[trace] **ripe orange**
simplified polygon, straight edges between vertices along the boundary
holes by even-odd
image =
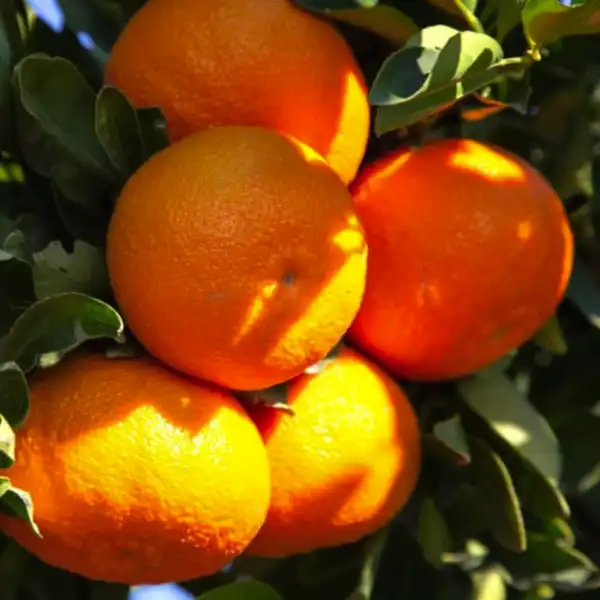
[[[294,377],[328,353],[346,331],[359,308],[366,276],[366,248],[350,195],[336,174],[309,148],[262,127],[214,127],[184,139],[152,158],[130,179],[118,201],[109,229],[107,250],[109,273],[117,301],[132,331],[151,353],[172,367],[232,389],[262,389]]]
[[[221,125],[255,125],[273,129],[294,137],[313,148],[326,159],[345,182],[352,180],[357,171],[365,150],[369,131],[369,110],[364,80],[350,48],[331,24],[294,6],[291,0],[220,0],[216,2],[200,0],[152,0],[137,12],[125,28],[113,49],[106,70],[106,82],[122,89],[136,107],[159,106],[165,114],[171,139],[175,140],[208,126]]]
[[[5,473],[15,484],[31,493],[42,540],[34,535],[23,521],[2,516],[0,527],[43,561],[89,578],[130,584],[157,583],[189,579],[215,573],[245,549],[263,522],[269,502],[270,486],[267,457],[259,434],[241,406],[228,393],[170,372],[148,358],[111,360],[101,356],[87,355],[70,357],[56,367],[34,374],[31,383],[31,410],[17,440],[17,462]]]
[[[415,487],[420,468],[420,438],[417,420],[409,401],[399,387],[375,365],[351,349],[345,348],[319,374],[298,377],[289,385],[289,403],[295,415],[283,414],[266,407],[250,407],[250,413],[263,435],[271,466],[272,492],[271,504],[265,523],[247,551],[251,555],[278,557],[356,541],[386,524],[403,506]]]
[[[527,162],[503,149],[471,140],[446,139],[425,145],[419,149],[403,149],[374,163],[362,173],[353,189],[356,207],[366,231],[369,246],[368,277],[363,305],[350,331],[352,340],[402,377],[437,381],[469,374],[491,363],[529,338],[552,314],[563,295],[572,268],[573,240],[562,203],[547,181]]]

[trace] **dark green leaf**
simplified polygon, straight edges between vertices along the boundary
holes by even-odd
[[[566,36],[600,33],[600,0],[589,0],[577,6],[566,6],[558,0],[527,0],[522,12],[522,17],[525,33],[532,47],[538,49]]]
[[[71,292],[77,292],[94,297],[104,298],[108,296],[110,289],[104,251],[81,241],[76,241],[72,252],[67,252],[59,241],[54,241],[33,256],[34,263],[33,274],[36,297],[41,300],[60,294]]]
[[[54,363],[67,353],[89,340],[101,338],[110,338],[120,341],[123,335],[124,325],[120,316],[111,306],[99,300],[77,293],[66,293],[38,302],[21,315],[5,338],[0,341],[0,360],[17,362],[26,373],[38,365],[45,366]]]
[[[507,568],[517,584],[529,586],[539,584],[550,583],[556,588],[575,590],[597,571],[596,565],[582,553],[574,549],[558,544],[553,540],[546,538],[542,535],[528,532],[527,537],[527,550],[519,555],[507,553],[502,555],[502,562]]]
[[[95,126],[97,135],[114,167],[122,174],[125,181],[141,165],[143,158],[143,152],[141,132],[136,112],[125,96],[116,88],[108,86],[102,88],[96,100]]]
[[[545,419],[525,397],[521,394],[507,377],[500,373],[480,373],[464,379],[458,385],[460,394],[470,407],[492,427],[496,433],[534,465],[547,477],[558,482],[561,474],[561,456],[557,438]]]
[[[587,267],[580,258],[575,257],[574,264],[566,294],[567,298],[576,305],[579,310],[586,316],[590,323],[596,327],[600,328],[600,287]]]
[[[382,554],[386,546],[388,538],[388,530],[384,528],[378,531],[367,540],[364,544],[364,559],[358,583],[353,593],[349,596],[347,600],[371,600],[373,597],[373,591],[377,578]]]
[[[33,23],[27,38],[26,54],[44,54],[63,57],[73,63],[95,91],[99,90],[103,83],[104,66],[98,59],[96,52],[87,50],[82,46],[75,33],[65,27],[60,31],[55,31],[41,19],[36,19]]]
[[[11,486],[10,480],[6,477],[0,477],[0,498]]]
[[[108,207],[102,205],[92,207],[84,206],[80,203],[74,202],[65,197],[56,186],[53,186],[52,194],[58,214],[65,228],[74,239],[83,241],[98,248],[105,248],[107,231],[111,213]]]
[[[27,492],[17,488],[12,487],[0,497],[0,509],[8,514],[25,520],[29,525],[35,534],[39,536],[40,533],[34,519],[34,509],[31,497]]]
[[[95,132],[95,93],[72,63],[62,58],[53,58],[43,55],[30,55],[19,63],[15,70],[15,85],[19,100],[18,111],[19,134],[25,155],[29,163],[38,173],[53,180],[62,192],[71,200],[92,207],[103,197],[109,184],[115,181],[116,173]]]
[[[565,355],[568,350],[567,344],[559,322],[557,316],[553,315],[551,319],[547,321],[543,327],[534,335],[533,340],[537,344],[542,348],[546,350],[550,353],[558,356]]]
[[[495,37],[498,41],[502,41],[513,28],[521,22],[521,12],[526,0],[486,0],[484,3],[484,9],[481,16],[481,20],[488,29],[493,29],[495,33]]]
[[[18,591],[23,581],[28,580],[31,576],[30,567],[32,560],[32,555],[14,541],[7,539],[5,544],[0,544],[0,581],[3,583],[0,586],[0,600],[15,600]]]
[[[462,541],[474,538],[489,530],[489,514],[483,502],[483,498],[479,489],[470,483],[461,483],[448,498],[444,498],[445,507],[443,513],[453,539]]]
[[[81,31],[87,32],[104,51],[109,51],[116,40],[120,30],[125,23],[125,16],[118,6],[113,3],[109,3],[96,0],[87,0],[83,3],[79,0],[57,0],[65,16],[68,27],[76,32]]]
[[[503,59],[502,47],[493,39],[485,34],[471,31],[460,32],[447,26],[437,25],[426,28],[411,38],[403,48],[390,56],[381,67],[370,92],[370,102],[378,108],[375,123],[376,133],[383,134],[411,124],[452,105],[457,100],[499,79],[507,73],[522,74],[525,67],[521,59]]]
[[[277,592],[269,586],[259,581],[240,581],[217,588],[205,593],[198,597],[198,600],[282,600]]]
[[[0,282],[10,282],[10,285],[0,285],[0,337],[5,334],[12,325],[17,317],[30,305],[35,301],[35,293],[33,285],[33,278],[31,266],[27,262],[0,249]]]
[[[600,418],[591,414],[585,413],[568,420],[555,428],[556,433],[560,441],[564,456],[564,466],[563,487],[570,493],[583,493],[600,484]]]
[[[458,414],[446,420],[436,423],[433,428],[433,437],[449,451],[454,455],[456,461],[460,464],[465,465],[470,462],[470,455],[469,448],[461,419]]]
[[[12,149],[14,143],[11,123],[14,121],[13,108],[12,71],[14,66],[22,56],[23,46],[17,20],[17,11],[15,0],[0,0],[0,148]]]
[[[146,160],[169,145],[169,141],[165,117],[158,108],[145,108],[136,110],[137,114],[142,136],[144,155]]]
[[[445,554],[451,552],[452,548],[452,540],[451,535],[444,518],[437,508],[433,499],[429,498],[425,498],[422,503],[419,516],[417,537],[423,551],[424,558],[433,566],[440,569],[444,563],[443,558]]]
[[[7,421],[13,429],[16,429],[22,424],[26,417],[29,407],[29,394],[27,382],[25,375],[16,363],[12,362],[8,362],[0,365],[0,413]]]
[[[556,438],[543,418],[530,406],[518,399],[518,392],[512,388],[510,382],[501,382],[497,385],[484,380],[479,382],[462,382],[461,391],[466,401],[465,411],[463,418],[469,422],[467,429],[477,432],[478,436],[483,437],[499,455],[508,468],[523,508],[543,518],[566,517],[569,513],[569,506],[557,485],[560,471],[560,456],[557,452]],[[483,377],[502,378],[500,374],[489,373]],[[499,393],[504,389],[506,393]]]
[[[10,467],[14,463],[15,457],[15,434],[13,430],[6,419],[0,413],[0,468],[5,469]]]
[[[419,28],[413,20],[396,7],[375,2],[365,2],[366,9],[359,7],[359,3],[352,0],[294,0],[297,4],[307,9],[323,13],[330,17],[370,31],[393,44],[399,46],[405,43],[410,37],[418,32]]]
[[[510,474],[506,466],[499,456],[484,442],[476,438],[470,438],[469,442],[472,456],[470,469],[475,483],[482,497],[483,502],[488,512],[491,532],[495,539],[506,548],[514,552],[523,552],[526,543],[524,521],[518,497]]]

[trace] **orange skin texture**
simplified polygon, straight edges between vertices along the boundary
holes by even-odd
[[[289,385],[289,404],[295,414],[291,415],[263,406],[250,407],[249,412],[263,436],[271,465],[272,489],[271,505],[265,523],[245,554],[267,557],[280,557],[353,542],[386,525],[404,505],[416,486],[421,464],[420,436],[417,420],[411,405],[402,390],[374,364],[351,349],[345,348],[320,373],[298,377]]]
[[[3,474],[32,495],[36,521],[44,538],[37,538],[23,520],[2,516],[0,528],[45,562],[92,579],[131,584],[148,584],[190,579],[216,573],[244,550],[265,519],[270,495],[269,467],[260,435],[241,406],[229,393],[172,373],[149,358],[112,359],[90,355],[69,358],[57,366],[34,374],[31,383],[31,409],[24,425],[18,432],[15,465]]]
[[[355,343],[395,373],[407,379],[442,380],[463,376],[485,367],[527,340],[550,318],[565,292],[573,261],[573,239],[562,203],[550,184],[527,162],[503,149],[471,140],[445,139],[413,150],[405,148],[374,163],[360,175],[353,187],[354,200],[369,243],[368,277],[363,305],[348,334]]]
[[[324,157],[346,183],[353,179],[364,155],[370,126],[370,116],[365,82],[349,46],[331,24],[313,14],[297,8],[290,0],[220,0],[216,2],[201,0],[153,0],[138,11],[126,26],[112,51],[105,74],[106,82],[121,89],[136,107],[160,107],[165,115],[172,141],[209,126],[222,125],[255,125],[273,129],[296,138],[313,148]]]
[[[312,149],[260,127],[214,127],[184,139],[152,158],[128,182],[119,199],[109,228],[107,250],[108,268],[115,296],[129,327],[150,352],[173,368],[232,389],[261,389],[288,380],[325,356],[344,334],[357,313],[365,286],[367,250],[350,194],[336,175]]]

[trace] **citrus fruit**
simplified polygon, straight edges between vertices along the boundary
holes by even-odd
[[[225,126],[208,129],[184,139],[150,159],[127,183],[119,199],[109,228],[107,250],[109,274],[118,303],[132,331],[151,353],[172,367],[232,389],[262,389],[293,377],[328,353],[346,331],[358,309],[363,294],[366,271],[366,247],[349,191],[322,159],[308,147],[264,128]]]
[[[573,251],[572,236],[561,201],[549,183],[529,163],[503,149],[467,139],[445,139],[414,149],[404,148],[375,162],[360,175],[353,188],[356,207],[365,229],[369,249],[368,274],[364,301],[349,334],[356,344],[396,373],[407,379],[440,380],[464,375],[485,367],[525,341],[549,319],[563,295],[571,271]]]
[[[292,136],[313,148],[327,160],[344,181],[348,182],[354,177],[364,154],[369,130],[369,110],[364,80],[350,48],[334,27],[322,19],[293,5],[292,0],[220,0],[216,2],[193,0],[153,0],[144,5],[128,23],[113,48],[106,70],[106,82],[120,88],[136,107],[159,107],[165,115],[169,134],[175,140],[208,126],[221,125],[255,125],[273,129]]]
[[[43,538],[36,537],[24,520],[2,516],[0,528],[45,562],[92,579],[133,584],[170,582],[214,574],[244,550],[263,522],[269,502],[270,486],[267,456],[259,434],[241,406],[229,393],[170,372],[148,358],[112,359],[94,355],[78,355],[31,377],[31,409],[24,425],[18,432],[15,465],[4,473],[12,482],[32,495],[36,520]]]
[[[271,467],[272,490],[271,505],[265,522],[246,554],[268,557],[279,557],[353,542],[373,532],[390,521],[403,506],[415,487],[420,468],[420,438],[417,420],[410,403],[400,388],[374,364],[350,348],[343,348],[338,356],[329,361],[320,373],[302,375],[289,384],[289,405],[295,414],[291,415],[263,406],[249,407],[250,414],[263,436]]]

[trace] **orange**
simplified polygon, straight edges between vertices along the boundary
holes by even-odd
[[[251,407],[250,413],[263,435],[271,466],[272,488],[271,505],[264,525],[248,549],[247,554],[268,557],[279,557],[354,542],[387,524],[404,505],[415,487],[420,469],[420,438],[417,420],[411,405],[402,390],[376,366],[353,350],[345,348],[320,373],[300,376],[289,385],[289,404],[295,415],[285,414],[266,407]]]
[[[154,157],[129,180],[119,199],[109,229],[107,249],[108,266],[115,296],[130,328],[151,353],[172,367],[232,389],[262,389],[286,381],[326,355],[347,330],[360,305],[366,277],[366,247],[349,192],[325,162],[309,148],[262,127],[214,127],[182,140]]]
[[[369,110],[364,80],[350,48],[333,26],[315,15],[299,9],[289,0],[152,0],[144,5],[128,23],[114,47],[107,66],[105,81],[121,89],[136,107],[160,107],[165,115],[170,136],[175,140],[208,126],[221,125],[255,125],[273,129],[292,136],[313,148],[327,160],[345,182],[354,178],[365,151],[369,129]]]
[[[407,379],[440,380],[462,376],[487,366],[525,341],[549,319],[563,295],[572,268],[573,240],[562,203],[550,184],[529,163],[503,149],[471,140],[445,139],[414,149],[404,148],[374,163],[360,175],[353,189],[355,203],[366,233],[370,251],[365,299],[349,334],[354,342],[394,372]]]
[[[241,406],[228,392],[174,374],[147,358],[109,360],[102,356],[82,355],[68,358],[57,366],[34,374],[31,383],[31,410],[24,425],[17,434],[16,464],[4,473],[17,486],[32,493],[36,519],[43,538],[36,538],[24,521],[3,516],[0,525],[4,531],[45,562],[92,579],[133,584],[169,582],[214,574],[244,550],[263,522],[268,507],[270,482],[266,454],[259,433]]]

